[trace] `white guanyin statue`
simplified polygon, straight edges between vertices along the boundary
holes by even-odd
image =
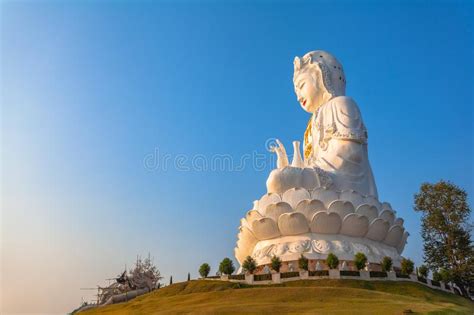
[[[367,143],[367,133],[357,104],[349,97],[345,96],[345,77],[342,66],[333,56],[323,51],[313,51],[300,58],[296,57],[294,63],[294,86],[298,101],[304,110],[312,114],[304,138],[304,162],[302,161],[298,146],[299,142],[294,143],[295,154],[291,166],[302,168],[313,168],[315,172],[308,172],[301,178],[294,168],[284,168],[288,165],[284,146],[278,141],[279,147],[274,149],[278,154],[278,168],[271,173],[267,183],[268,192],[282,193],[289,188],[300,187],[317,183],[317,174],[323,174],[328,177],[334,189],[339,190],[351,189],[363,194],[377,197],[377,191],[368,158]]]
[[[342,260],[352,261],[356,252],[363,252],[371,263],[379,264],[384,256],[392,257],[395,266],[400,266],[401,256],[409,234],[403,228],[403,219],[397,218],[389,203],[379,201],[374,178],[368,158],[367,133],[360,111],[355,101],[345,95],[346,78],[342,66],[336,58],[324,51],[314,51],[294,60],[294,85],[297,98],[303,109],[312,115],[304,135],[303,158],[300,152],[300,141],[293,141],[294,154],[290,165],[284,145],[279,140],[273,150],[277,155],[277,168],[271,172],[267,181],[267,193],[254,203],[253,207],[241,221],[235,255],[240,264],[249,255],[255,258],[259,265],[269,264],[273,255],[279,256],[283,261],[296,261],[303,252],[308,259],[325,259],[328,253],[334,253]]]

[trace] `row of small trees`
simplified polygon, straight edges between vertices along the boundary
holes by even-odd
[[[368,260],[365,254],[359,252],[354,255],[354,263],[357,269],[360,270],[364,268]],[[401,272],[404,274],[412,274],[414,267],[414,262],[408,259],[403,259],[401,263]],[[327,257],[325,262],[327,266],[331,269],[336,269],[339,265],[339,259],[334,253],[329,253]],[[255,272],[256,267],[255,260],[251,257],[249,255],[242,265],[243,269],[251,273]],[[279,272],[282,265],[282,262],[280,258],[274,255],[271,260],[270,266],[274,271]],[[382,259],[380,263],[383,271],[390,271],[392,268],[392,259],[387,256]],[[298,260],[298,265],[300,269],[307,271],[309,270],[309,260],[303,254]]]
[[[228,258],[224,258],[219,265],[219,273],[229,275],[236,271],[232,260]],[[248,256],[242,264],[243,270],[251,274],[253,274],[257,268],[257,262],[250,256]],[[357,269],[360,270],[364,268],[368,260],[364,253],[359,252],[354,255],[354,263]],[[411,274],[414,270],[414,263],[409,259],[403,259],[401,262],[401,274]],[[331,269],[336,269],[339,265],[339,259],[335,254],[331,253],[327,257],[325,263]],[[282,264],[282,260],[278,257],[274,255],[271,259],[270,265],[271,269],[278,273],[280,271]],[[391,270],[393,263],[391,257],[385,256],[380,263],[383,271],[387,272]],[[308,271],[309,269],[309,260],[303,254],[298,260],[298,265],[300,269]],[[209,275],[211,269],[208,263],[203,263],[199,269],[199,274],[204,278]]]
[[[235,271],[235,267],[232,260],[231,259],[226,257],[220,262],[219,267],[219,273],[221,274],[225,274],[229,275],[233,273]],[[211,269],[209,264],[208,263],[204,263],[200,266],[199,271],[199,275],[200,273],[201,277],[206,278],[209,274]]]

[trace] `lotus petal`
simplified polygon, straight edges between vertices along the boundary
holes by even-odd
[[[389,222],[391,226],[394,222],[395,216],[393,212],[390,210],[384,210],[380,213],[379,218],[380,218],[384,220]]]
[[[382,207],[382,205],[378,200],[376,197],[372,196],[365,196],[364,199],[364,203],[374,206],[380,211],[381,211]]]
[[[355,191],[353,190],[345,190],[340,193],[340,195],[339,199],[342,200],[351,202],[355,208],[356,208],[361,205],[364,204],[364,197]]]
[[[341,232],[339,233],[343,234],[356,237],[362,237],[367,234],[369,223],[367,217],[363,216],[353,213],[352,213],[345,216],[342,223]]]
[[[301,175],[302,175],[302,187],[309,191],[317,188],[320,187],[320,183],[318,173],[313,169],[315,168],[304,168]]]
[[[383,202],[382,205],[382,210],[393,210],[391,204],[387,202]]]
[[[367,235],[365,237],[375,241],[380,241],[384,240],[388,232],[390,226],[388,222],[383,220],[379,218],[377,218],[370,223]]]
[[[251,228],[251,226],[245,218],[242,218],[240,221],[240,227],[238,228],[244,227]]]
[[[281,201],[281,199],[279,195],[275,193],[268,193],[261,198],[258,203],[258,209],[261,214],[263,214],[267,206],[274,203]]]
[[[239,248],[237,247],[235,247],[234,250],[234,255],[239,263],[239,264],[243,265],[242,264],[245,260],[248,255],[248,254]]]
[[[354,207],[351,202],[348,201],[336,200],[330,204],[328,208],[328,212],[334,212],[338,213],[341,218],[344,219],[348,214],[352,213],[356,212],[355,211]]]
[[[309,228],[306,217],[302,214],[297,212],[287,213],[281,215],[278,220],[278,226],[282,235],[296,235],[306,233],[309,231]]]
[[[259,202],[258,200],[254,200],[253,203],[252,211],[253,210],[258,210],[258,206]]]
[[[242,249],[250,248],[250,249],[254,247],[258,240],[254,235],[248,228],[244,227],[242,227],[239,232],[238,237],[237,246]]]
[[[287,190],[283,195],[283,201],[287,202],[288,203],[294,208],[296,208],[297,204],[301,201],[305,199],[309,199],[310,198],[310,194],[306,189],[302,188],[294,188]]]
[[[268,218],[264,217],[257,220],[253,221],[252,226],[252,230],[255,236],[260,240],[262,240],[274,238],[280,236],[280,234],[279,230],[275,221],[270,218]]]
[[[320,211],[324,211],[326,210],[324,204],[319,200],[313,200],[305,199],[307,200],[303,200],[297,205],[296,210],[296,212],[299,212],[305,215],[309,222],[312,218],[316,212]]]
[[[339,199],[338,193],[332,190],[322,187],[316,189],[311,192],[311,199],[314,199],[319,200],[323,202],[326,208],[328,208],[329,204],[335,200]]]
[[[402,239],[404,230],[401,226],[397,225],[393,225],[389,230],[387,235],[384,241],[387,245],[395,247],[399,245]]]
[[[329,213],[325,211],[318,211],[313,217],[310,224],[311,231],[316,233],[329,234],[335,234],[339,233],[342,224],[340,216],[336,212]]]
[[[259,211],[255,210],[252,210],[248,211],[245,218],[251,228],[252,225],[252,222],[257,219],[262,218],[263,216]]]
[[[371,222],[378,217],[378,211],[376,207],[372,205],[366,204],[362,204],[364,205],[361,205],[357,208],[356,213],[366,216],[368,218],[369,222]]]
[[[407,231],[405,231],[401,240],[401,241],[397,247],[397,250],[400,255],[403,251],[407,242],[407,241],[409,234]]]
[[[275,204],[269,204],[265,210],[265,217],[268,217],[272,219],[276,222],[277,222],[280,215],[284,213],[293,212],[292,208],[288,203],[284,202],[278,202]]]
[[[399,225],[403,227],[404,221],[405,220],[401,218],[397,218],[394,222],[394,225]]]

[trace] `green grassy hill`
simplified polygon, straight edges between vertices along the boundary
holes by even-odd
[[[129,302],[99,308],[80,313],[85,315],[100,314],[130,314],[195,313],[253,313],[336,314],[401,314],[408,309],[419,314],[474,314],[474,303],[455,295],[434,290],[419,284],[407,282],[391,282],[385,281],[371,282],[355,280],[312,280],[288,282],[280,285],[260,286],[251,286],[227,282],[195,280],[172,285],[139,297]]]

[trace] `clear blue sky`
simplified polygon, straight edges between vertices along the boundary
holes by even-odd
[[[229,154],[235,159],[255,151],[271,156],[265,149],[265,140],[276,136],[288,145],[303,136],[308,116],[297,103],[292,84],[293,58],[311,50],[324,49],[334,54],[344,64],[347,80],[347,94],[359,103],[369,134],[369,153],[381,200],[389,201],[404,219],[411,236],[404,255],[422,263],[419,216],[412,211],[413,195],[423,181],[451,180],[473,194],[473,2],[336,2],[323,1],[312,4],[304,2],[209,2],[199,5],[195,2],[23,1],[1,3],[2,254],[2,312],[66,312],[91,295],[80,287],[94,287],[132,264],[137,254],[146,255],[149,251],[168,282],[170,274],[176,280],[184,280],[189,270],[194,277],[201,262],[210,262],[214,274],[219,261],[226,256],[232,257],[240,218],[251,208],[251,202],[265,193],[265,181],[272,164],[259,171],[249,165],[241,171],[189,171],[146,169],[144,159],[158,147],[160,154],[211,157],[216,154]]]

